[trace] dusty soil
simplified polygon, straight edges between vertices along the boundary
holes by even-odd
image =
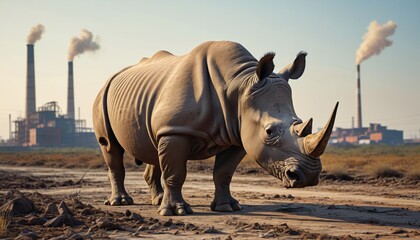
[[[157,206],[151,206],[147,187],[142,177],[142,168],[128,170],[126,177],[126,188],[134,199],[136,205],[115,207],[102,205],[110,192],[106,169],[100,168],[90,170],[80,169],[70,169],[23,166],[9,166],[1,165],[0,170],[0,205],[9,206],[12,199],[25,198],[34,205],[30,213],[16,214],[12,218],[4,238],[36,239],[35,237],[49,239],[101,239],[106,238],[133,239],[137,238],[158,239],[255,239],[259,238],[284,239],[394,239],[402,238],[420,239],[420,182],[401,178],[392,178],[376,179],[360,176],[348,181],[336,180],[324,175],[319,186],[300,189],[285,189],[280,186],[276,186],[277,180],[257,169],[241,169],[234,177],[231,189],[234,196],[244,206],[242,211],[230,213],[218,213],[209,211],[214,189],[210,168],[200,165],[191,165],[183,191],[184,197],[191,205],[194,211],[193,215],[184,216],[162,217],[157,214]]]

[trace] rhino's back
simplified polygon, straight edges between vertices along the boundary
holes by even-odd
[[[124,149],[137,158],[148,163],[157,163],[157,144],[159,137],[166,135],[185,135],[194,138],[193,151],[190,155],[190,159],[200,159],[209,157],[225,149],[233,144],[241,144],[237,137],[239,130],[236,115],[237,110],[227,98],[227,84],[225,76],[227,71],[236,71],[244,66],[235,64],[242,53],[248,59],[254,60],[243,47],[237,44],[228,42],[207,42],[199,46],[184,56],[176,56],[164,51],[159,52],[150,58],[144,58],[140,62],[117,75],[112,81],[109,89],[108,100],[109,117],[111,126],[118,141]]]
[[[157,163],[156,153],[155,155],[156,142],[154,142],[154,134],[151,128],[151,116],[165,84],[174,68],[180,59],[164,51],[156,53],[151,59],[143,59],[137,64],[123,71],[113,78],[108,91],[107,106],[110,123],[112,130],[121,146],[133,156],[143,161],[153,163]]]

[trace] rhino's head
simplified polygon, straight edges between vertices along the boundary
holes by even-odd
[[[285,187],[301,187],[317,185],[322,167],[320,157],[325,149],[333,127],[338,104],[338,102],[326,126],[319,132],[312,135],[312,118],[304,123],[296,114],[293,106],[291,89],[288,83],[288,79],[297,79],[304,73],[306,52],[300,52],[294,61],[277,74],[273,73],[274,66],[273,62],[274,54],[270,53],[266,55],[259,61],[254,78],[241,94],[240,107],[241,137],[243,145],[248,155],[271,174],[281,180]]]

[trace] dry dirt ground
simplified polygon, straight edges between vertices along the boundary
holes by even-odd
[[[276,179],[258,170],[242,171],[235,174],[231,188],[233,195],[244,206],[242,211],[230,213],[220,213],[209,211],[214,189],[211,174],[208,169],[192,168],[189,172],[183,190],[184,197],[191,205],[194,211],[193,215],[184,216],[162,217],[157,214],[157,206],[151,206],[148,190],[142,176],[143,172],[141,168],[128,170],[126,177],[126,188],[135,201],[135,205],[114,207],[102,205],[110,192],[106,169],[101,168],[92,170],[37,167],[25,166],[4,166],[0,167],[0,204],[3,210],[15,208],[22,204],[31,208],[28,212],[11,217],[11,221],[3,238],[38,239],[107,239],[246,239],[256,239],[260,238],[281,239],[420,239],[420,182],[393,178],[381,179],[357,178],[351,181],[337,181],[324,178],[318,186],[300,189],[285,189],[278,185]],[[15,199],[26,199],[29,203],[22,203]]]

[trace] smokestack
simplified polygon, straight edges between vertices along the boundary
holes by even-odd
[[[35,78],[34,55],[34,46],[35,42],[41,39],[42,35],[45,30],[43,24],[39,24],[31,28],[31,32],[29,34],[27,38],[27,71],[26,94],[26,119],[33,113],[36,111],[36,106],[35,85]]]
[[[74,62],[70,61],[68,63],[68,91],[67,110],[67,114],[68,118],[72,118],[73,119],[75,118],[74,99],[74,88],[73,69],[73,63]]]
[[[12,136],[12,125],[11,114],[9,114],[9,142],[11,142]]]
[[[362,114],[361,99],[361,95],[360,76],[360,64],[358,64],[357,67],[357,78],[356,99],[356,121],[357,128],[361,129],[362,127]]]
[[[36,107],[35,88],[35,77],[34,56],[34,45],[32,44],[27,44],[27,69],[26,96],[26,118],[27,120],[29,116],[36,111]]]

